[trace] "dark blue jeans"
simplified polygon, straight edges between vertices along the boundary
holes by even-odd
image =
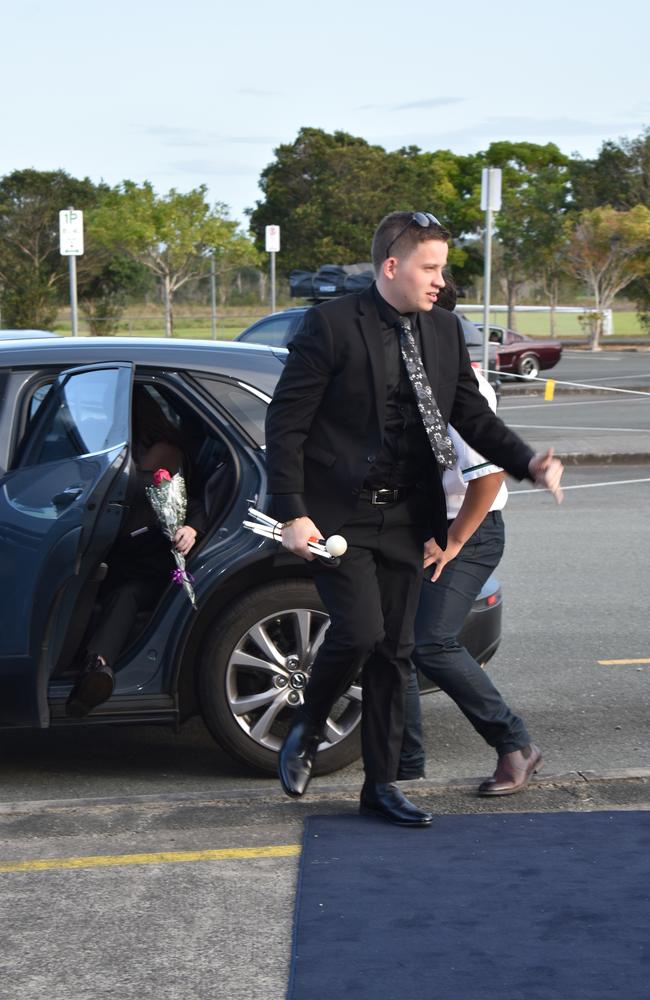
[[[399,770],[400,777],[416,777],[423,774],[425,757],[422,736],[420,699],[415,667],[451,697],[479,734],[501,755],[529,745],[530,738],[522,719],[513,713],[485,672],[458,640],[458,635],[465,619],[483,585],[500,560],[504,547],[504,527],[501,512],[490,512],[456,558],[446,565],[438,581],[431,583],[429,570],[425,574],[415,625],[415,649],[412,655],[413,665],[407,690],[406,719]]]

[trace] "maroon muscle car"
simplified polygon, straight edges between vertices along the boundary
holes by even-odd
[[[562,352],[562,346],[560,342],[552,340],[540,340],[528,337],[506,328],[498,326],[490,326],[490,341],[498,345],[498,355],[501,375],[512,375],[528,378],[535,378],[540,371],[554,367],[560,359]]]

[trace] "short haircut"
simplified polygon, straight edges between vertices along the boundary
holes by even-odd
[[[390,248],[390,256],[405,258],[412,252],[419,243],[431,240],[436,240],[447,243],[451,237],[450,232],[441,225],[432,224],[427,227],[420,226],[414,220],[414,212],[392,212],[383,218],[375,231],[372,241],[372,258],[376,275],[380,273],[384,261],[387,255],[387,249]],[[400,236],[400,230],[404,230]]]

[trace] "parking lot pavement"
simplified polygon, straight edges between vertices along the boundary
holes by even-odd
[[[502,388],[505,395],[543,391],[545,380],[550,378],[556,381],[556,392],[573,391],[571,386],[563,383],[578,383],[599,386],[605,385],[631,389],[633,388],[650,389],[650,344],[636,349],[609,349],[598,352],[576,349],[565,345],[562,356],[558,364],[552,368],[541,372],[539,381],[532,381],[503,377]]]
[[[565,463],[580,464],[605,462],[624,463],[650,461],[650,389],[647,396],[615,393],[564,393],[547,401],[538,395],[503,396],[498,411],[500,417],[537,451],[552,445]]]
[[[150,796],[147,801],[6,805],[0,809],[0,889],[3,907],[1,1000],[94,1000],[98,998],[182,1000],[281,1000],[285,995],[290,951],[295,880],[303,817],[308,813],[338,813],[356,810],[356,790],[323,784],[300,803],[244,788],[218,801],[199,796],[178,799]],[[477,799],[470,784],[411,783],[409,794],[417,802],[433,804],[434,813],[622,809],[650,809],[650,770],[644,774],[566,775],[542,779],[521,795],[497,801]],[[431,829],[418,834],[430,837],[435,850],[435,820]]]
[[[282,796],[276,781],[246,776],[216,751],[198,722],[184,735],[151,728],[2,734],[0,796],[1,1000],[92,1000],[109,996],[124,1000],[154,996],[167,1000],[282,1000],[286,989],[296,868],[303,818],[310,813],[355,811],[361,776],[359,765],[314,781],[306,799],[294,803]],[[493,756],[450,702],[438,695],[423,700],[428,779],[408,785],[408,795],[437,813],[572,810],[650,809],[650,749],[647,738],[649,664],[645,596],[648,590],[647,467],[567,469],[565,505],[558,509],[544,493],[515,485],[507,510],[508,543],[499,574],[505,593],[503,641],[489,671],[508,700],[524,717],[545,751],[545,771],[525,793],[500,800],[482,800],[475,796],[476,780],[491,771]]]
[[[650,462],[650,351],[605,351],[598,353],[567,350],[556,367],[541,373],[539,379],[528,381],[504,379],[498,414],[537,451],[552,446],[566,464],[577,464]],[[553,398],[545,399],[545,390],[548,379],[554,382]]]

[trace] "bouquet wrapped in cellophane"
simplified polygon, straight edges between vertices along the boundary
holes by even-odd
[[[187,508],[187,498],[185,482],[179,472],[172,477],[167,469],[157,469],[153,474],[153,485],[145,488],[146,495],[165,535],[172,543],[178,529],[184,525]],[[172,545],[171,551],[177,566],[172,573],[172,580],[183,587],[192,605],[196,611],[196,598],[192,584],[193,578],[187,573],[185,557]]]

